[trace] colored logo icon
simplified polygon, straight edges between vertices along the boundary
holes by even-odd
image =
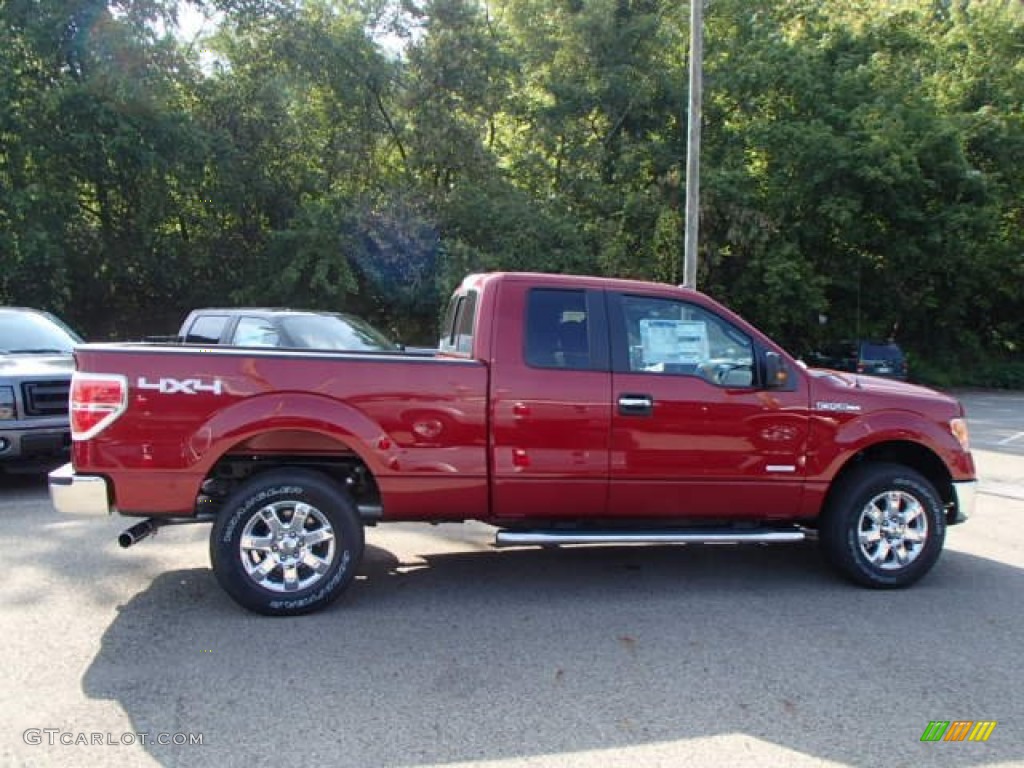
[[[924,742],[951,741],[971,741],[984,742],[988,740],[997,725],[997,721],[930,721],[919,741]]]

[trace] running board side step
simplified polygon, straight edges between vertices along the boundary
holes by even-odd
[[[533,545],[550,546],[584,544],[739,544],[747,543],[760,544],[793,543],[805,540],[807,536],[803,530],[792,528],[780,529],[754,529],[744,530],[708,529],[648,530],[640,531],[616,530],[500,530],[496,533],[495,546],[528,546]]]

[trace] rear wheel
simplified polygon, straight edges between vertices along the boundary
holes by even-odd
[[[211,561],[217,581],[236,602],[253,611],[268,615],[296,615],[319,610],[337,599],[353,579],[364,548],[363,528],[354,504],[346,493],[324,474],[308,470],[274,470],[256,476],[235,491],[227,500],[211,532],[210,547]]]
[[[862,585],[878,588],[897,588],[911,585],[931,570],[941,552],[945,535],[945,518],[941,500],[931,483],[918,472],[896,464],[870,464],[857,469],[841,479],[831,495],[820,525],[819,539],[824,555],[835,568],[848,578]]]

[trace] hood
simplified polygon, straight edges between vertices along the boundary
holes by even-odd
[[[69,354],[65,355],[47,354],[6,354],[0,356],[0,376],[36,376],[41,377],[70,375],[75,367],[73,355]]]
[[[956,398],[929,388],[894,379],[822,369],[809,369],[815,381],[815,387],[819,396],[828,391],[834,395],[853,400],[878,397],[891,398],[904,398],[917,401],[929,401],[933,403],[947,403],[955,409],[959,408]]]

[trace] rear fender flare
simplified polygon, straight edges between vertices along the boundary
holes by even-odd
[[[189,463],[197,470],[208,472],[219,459],[234,446],[251,438],[274,431],[306,431],[326,436],[343,443],[364,462],[373,474],[386,473],[395,444],[378,424],[354,407],[327,397],[300,393],[271,393],[247,398],[219,411],[193,433],[185,443]]]

